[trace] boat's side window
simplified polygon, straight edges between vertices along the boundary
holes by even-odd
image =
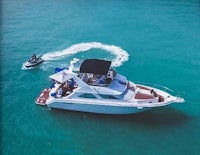
[[[86,93],[81,95],[78,97],[87,98],[91,98],[95,99],[96,97],[92,94]]]
[[[107,99],[119,99],[116,97],[111,95],[99,94],[102,98]]]

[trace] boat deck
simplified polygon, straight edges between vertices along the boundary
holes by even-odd
[[[164,102],[164,97],[162,95],[158,94],[152,89],[139,85],[136,85],[136,87],[130,85],[130,84],[129,82],[128,87],[130,90],[134,91],[138,88],[142,90],[149,92],[147,93],[137,92],[134,97],[134,99],[155,99],[153,98],[158,97],[158,102]]]
[[[154,99],[154,96],[153,95],[149,95],[141,93],[136,93],[135,98],[136,99]]]
[[[148,94],[137,92],[135,96],[135,99],[154,99],[155,98],[153,94],[151,93],[151,89],[150,89],[146,87],[137,85],[137,89],[138,87],[139,89],[147,91],[149,94]]]
[[[156,92],[152,89],[150,89],[146,87],[137,85],[138,88],[149,91],[152,95],[140,94],[137,93],[135,96],[136,99],[152,99],[156,97],[158,97],[158,102],[164,102],[164,97]]]
[[[44,89],[36,99],[36,101],[35,99],[36,104],[42,105],[46,105],[46,101],[49,97],[49,93],[51,89]]]

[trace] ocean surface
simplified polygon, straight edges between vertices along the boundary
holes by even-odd
[[[1,0],[1,7],[2,11],[1,18],[1,79],[0,83],[1,89],[1,154],[6,155],[44,155],[55,154],[78,155],[183,155],[200,155],[200,149],[200,0],[102,0],[98,1],[90,0],[30,0]],[[55,67],[69,67],[69,61],[74,58],[82,59],[91,58],[98,58],[113,61],[113,65],[118,72],[135,82],[142,82],[164,86],[173,90],[172,94],[185,98],[186,102],[153,109],[139,114],[123,115],[106,115],[50,109],[37,105],[33,102],[42,89],[51,86],[51,80],[47,77],[53,73]],[[34,53],[42,57],[47,61],[39,67],[29,70],[23,68],[23,63]]]

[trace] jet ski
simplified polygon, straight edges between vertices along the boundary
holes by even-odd
[[[34,54],[24,65],[26,66],[24,67],[30,68],[31,67],[35,67],[42,63],[43,61],[44,63],[44,60],[40,58],[35,56]]]

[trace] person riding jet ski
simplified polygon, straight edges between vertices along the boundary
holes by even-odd
[[[33,54],[31,58],[25,63],[25,67],[33,67],[38,65],[42,63],[44,60],[38,57],[34,54]]]
[[[34,53],[31,58],[30,57],[29,62],[34,63],[39,59],[37,57]]]

